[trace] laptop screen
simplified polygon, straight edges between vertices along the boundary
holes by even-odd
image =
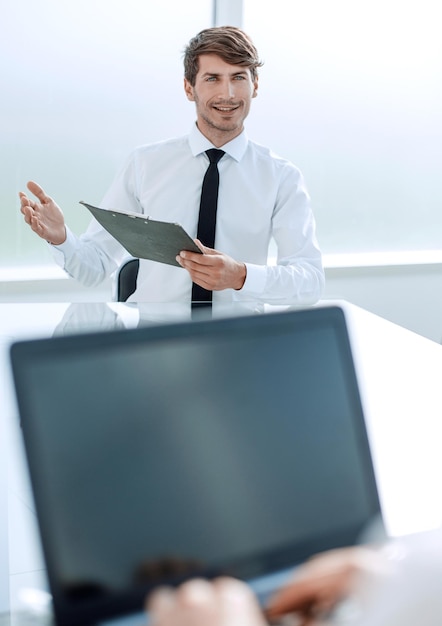
[[[221,573],[249,579],[299,563],[317,551],[354,543],[367,523],[379,513],[379,504],[344,314],[337,306],[315,309],[70,336],[15,343],[10,351],[23,433],[56,617],[59,624],[92,623],[110,616],[141,609],[146,592],[157,584],[176,583],[192,575],[214,576]]]

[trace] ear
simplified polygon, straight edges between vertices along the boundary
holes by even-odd
[[[255,79],[253,82],[253,89],[252,96],[253,98],[257,97],[258,93],[258,77],[257,75]]]
[[[186,96],[190,102],[195,100],[194,95],[194,91],[192,86],[189,81],[185,78],[184,79],[184,88]]]

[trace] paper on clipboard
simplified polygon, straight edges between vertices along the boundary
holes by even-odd
[[[133,257],[151,260],[175,266],[181,267],[175,257],[183,250],[202,253],[191,237],[186,232],[180,224],[153,220],[146,216],[123,212],[110,209],[104,209],[96,207],[81,201],[80,203],[88,209],[105,230],[109,232]]]

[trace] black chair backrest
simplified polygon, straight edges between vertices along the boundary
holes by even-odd
[[[134,293],[137,285],[137,279],[139,268],[139,259],[130,259],[122,265],[118,271],[117,280],[117,302],[126,302],[129,297]]]

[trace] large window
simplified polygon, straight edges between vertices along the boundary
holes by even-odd
[[[327,254],[442,249],[442,39],[440,35],[439,0],[216,0],[192,0],[191,4],[176,0],[82,0],[62,2],[55,0],[15,0],[4,5],[0,25],[0,64],[2,95],[0,102],[0,205],[4,224],[0,230],[0,265],[7,266],[53,263],[45,246],[22,222],[17,195],[29,179],[37,180],[60,203],[74,232],[81,233],[90,220],[79,199],[98,204],[126,154],[136,145],[186,133],[194,117],[194,106],[185,99],[182,84],[182,49],[193,33],[212,24],[216,3],[218,22],[239,23],[242,9],[243,28],[252,36],[265,63],[260,73],[260,91],[247,122],[248,135],[296,163],[302,169],[312,196],[321,247]]]
[[[3,4],[0,25],[0,66],[1,82],[0,117],[0,202],[2,221],[0,232],[0,263],[4,266],[52,263],[45,245],[22,221],[17,194],[30,178],[38,182],[62,205],[68,224],[79,234],[89,223],[87,211],[77,203],[81,200],[98,203],[128,152],[137,145],[187,132],[194,117],[194,106],[186,100],[183,89],[182,51],[188,40],[201,29],[213,25],[213,0],[192,0],[191,4],[177,0],[158,1],[150,0],[15,0]]]
[[[304,173],[314,204],[321,247],[327,253],[342,253],[442,249],[442,38],[440,34],[440,0],[244,0],[244,28],[253,38],[265,63],[261,70],[259,94],[248,122],[249,135],[296,163]]]

